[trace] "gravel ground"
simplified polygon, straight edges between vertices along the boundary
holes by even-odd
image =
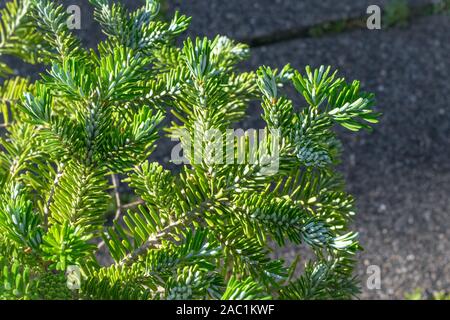
[[[450,16],[433,16],[413,21],[408,27],[378,31],[360,30],[319,38],[298,39],[253,49],[251,60],[242,65],[242,69],[253,69],[262,64],[281,66],[288,62],[300,69],[309,64],[313,66],[322,64],[336,66],[347,79],[361,79],[364,90],[376,92],[379,110],[385,114],[373,133],[350,134],[343,130],[339,130],[345,149],[343,164],[340,168],[348,182],[348,190],[357,198],[358,214],[355,223],[365,250],[360,257],[359,273],[365,284],[367,265],[377,265],[381,268],[382,289],[372,291],[363,286],[362,298],[402,299],[405,293],[417,287],[435,290],[450,289],[450,164],[450,120],[449,103],[450,84],[448,77],[450,66],[448,55],[450,44],[448,33],[450,26]],[[224,1],[212,0],[180,1],[170,0],[167,14],[180,7],[183,13],[193,16],[193,24],[189,35],[214,35],[219,33],[242,39],[271,34],[281,30],[308,26],[326,21],[363,15],[370,1],[292,0]],[[76,1],[83,11],[82,29],[78,32],[88,47],[96,44],[102,37],[92,20],[87,0]],[[40,69],[10,60],[19,74],[30,74]],[[244,122],[246,127],[258,127],[259,108],[251,107],[252,116]],[[164,144],[158,148],[157,159],[167,161],[167,150]],[[416,4],[428,3],[433,0],[415,0],[410,2]],[[287,250],[284,254],[287,258],[293,254],[293,250]],[[137,6],[137,1],[127,0],[128,5]],[[387,1],[375,1],[383,5]],[[64,1],[68,5],[75,1]]]

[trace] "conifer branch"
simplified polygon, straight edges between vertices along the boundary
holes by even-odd
[[[0,88],[0,110],[6,135],[0,141],[0,279],[0,299],[221,299],[340,299],[354,297],[358,290],[354,273],[355,255],[360,248],[356,232],[351,230],[351,220],[355,214],[353,198],[345,192],[344,183],[335,169],[342,151],[333,127],[339,125],[352,131],[370,130],[380,116],[374,109],[374,95],[361,91],[359,81],[347,82],[328,67],[298,71],[287,65],[279,70],[264,66],[253,72],[240,72],[236,65],[250,56],[248,47],[221,36],[210,39],[187,39],[179,49],[174,39],[188,28],[190,18],[177,13],[169,23],[159,19],[159,0],[147,0],[139,10],[130,11],[122,5],[105,0],[89,0],[107,38],[93,51],[87,51],[66,25],[67,15],[61,4],[48,0],[12,1],[4,10],[0,24],[0,55],[12,54],[30,62],[41,61],[48,65],[47,71],[37,82],[19,78],[6,80]],[[161,134],[178,139],[189,164],[172,171],[148,160]],[[254,149],[257,137],[248,132],[216,148],[215,144],[228,137],[227,131],[246,116],[247,108],[252,101],[260,101],[263,110],[262,117],[267,129]],[[315,259],[298,261],[306,266],[299,274],[282,260],[271,258],[271,239],[281,248],[289,243],[309,247]],[[69,265],[79,266],[84,277],[76,295],[66,289],[64,274]],[[122,182],[127,183],[137,201],[124,204],[120,188]],[[299,107],[285,95],[285,86],[292,86],[303,99]],[[100,266],[98,254],[101,248],[115,260],[111,266]],[[116,209],[110,225],[106,225],[107,209],[113,200]],[[162,121],[168,109],[176,117],[172,124],[166,126]],[[11,72],[5,64],[0,64],[0,76]],[[35,47],[43,38],[42,47],[38,52]],[[57,296],[48,287],[57,288]]]

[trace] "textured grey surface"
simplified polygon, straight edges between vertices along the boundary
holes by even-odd
[[[323,64],[335,66],[349,79],[360,79],[365,90],[376,92],[379,110],[385,114],[373,133],[350,134],[343,130],[339,130],[344,142],[344,160],[341,169],[348,182],[348,190],[357,197],[358,212],[354,227],[360,232],[365,251],[360,255],[359,272],[363,281],[363,298],[402,298],[404,293],[416,287],[450,290],[450,161],[450,109],[449,105],[450,83],[449,38],[450,16],[434,16],[415,21],[408,27],[377,31],[361,30],[319,38],[300,39],[254,49],[250,60],[242,65],[243,69],[253,69],[262,64],[281,66],[288,62],[300,69],[309,64],[316,66]],[[182,12],[193,16],[193,25],[189,35],[214,35],[219,33],[244,38],[339,18],[364,14],[368,1],[363,0],[353,1],[301,1],[239,0],[217,1],[183,1]],[[92,20],[87,0],[76,1],[83,10],[81,35],[85,44],[93,47],[102,37]],[[366,265],[376,264],[381,268],[382,290],[371,291],[364,286]],[[246,127],[260,126],[258,107],[251,107],[251,118],[245,121]],[[166,162],[171,151],[163,145],[158,148],[157,159]],[[37,69],[15,62],[14,66],[20,74],[30,74]],[[136,0],[128,0],[128,4],[137,5]],[[63,1],[70,5],[75,1]],[[291,255],[292,249],[284,254]]]
[[[312,0],[195,0],[167,0],[169,11],[179,10],[183,13],[193,17],[189,35],[194,36],[205,36],[212,37],[219,33],[237,39],[246,39],[268,35],[294,28],[308,27],[316,24],[340,19],[364,16],[369,5],[378,5],[382,8],[392,0]],[[420,5],[432,2],[434,0],[406,0],[410,5]]]

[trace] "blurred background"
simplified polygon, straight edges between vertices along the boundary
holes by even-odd
[[[450,0],[339,0],[183,0],[163,0],[162,15],[169,20],[176,10],[193,18],[190,31],[181,37],[224,35],[251,45],[251,58],[239,67],[243,70],[254,70],[262,64],[280,68],[289,62],[296,69],[303,70],[305,66],[332,65],[348,80],[359,79],[365,91],[375,92],[377,99],[377,110],[383,113],[383,117],[372,133],[351,133],[339,129],[344,148],[343,161],[339,169],[345,175],[348,191],[357,198],[357,214],[353,228],[359,231],[361,243],[365,250],[360,254],[358,270],[362,283],[362,299],[401,299],[416,288],[421,288],[427,293],[441,290],[450,291],[450,72]],[[78,4],[82,11],[80,35],[87,46],[95,46],[103,37],[98,27],[92,20],[92,12],[87,0],[62,1],[65,5]],[[381,9],[381,30],[369,30],[366,25],[368,5],[378,5]],[[371,290],[366,285],[369,275],[366,268],[371,265],[379,266],[381,273],[381,290]],[[257,128],[261,126],[259,106],[252,106],[243,128]],[[39,68],[10,60],[17,73],[23,75],[35,75]],[[171,150],[169,144],[159,144],[155,159],[168,164]],[[140,6],[144,1],[123,0],[131,9]],[[294,249],[278,253],[288,259],[294,256]]]

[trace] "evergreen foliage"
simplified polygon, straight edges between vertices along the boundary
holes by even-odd
[[[358,283],[354,275],[355,255],[360,248],[356,233],[348,228],[355,210],[353,197],[345,193],[342,179],[334,168],[340,157],[340,144],[333,130],[335,123],[356,132],[377,122],[378,114],[373,111],[374,97],[360,91],[359,81],[348,83],[326,67],[295,72],[289,65],[279,71],[263,66],[255,72],[240,73],[235,65],[249,56],[248,47],[221,36],[211,39],[187,39],[180,50],[173,40],[188,28],[190,18],[177,13],[170,22],[158,21],[159,2],[147,0],[139,10],[130,13],[123,5],[106,0],[90,0],[97,19],[107,37],[95,50],[86,50],[66,26],[68,16],[62,6],[51,0],[13,0],[2,12],[0,28],[0,53],[18,56],[27,62],[44,64],[47,70],[36,83],[19,77],[6,78],[0,89],[0,102],[5,136],[1,139],[0,170],[0,299],[349,299],[358,293]],[[225,136],[226,130],[245,117],[248,104],[260,99],[267,130],[253,162],[242,161],[238,151],[243,151],[245,160],[252,159],[249,133],[223,148],[231,151],[232,162],[218,161],[212,141],[202,141],[192,148],[191,139],[215,129]],[[176,174],[148,160],[163,130],[170,136],[179,138],[189,163]],[[272,258],[272,251],[291,244],[309,246],[316,258],[309,261],[301,257],[291,264]],[[139,198],[138,205],[122,204],[117,193],[119,176]],[[78,266],[81,272],[81,288],[68,291],[64,275],[69,266]],[[306,102],[299,112],[282,92],[291,83]],[[112,222],[107,220],[107,211],[113,201],[118,201],[118,211]],[[107,266],[99,260],[99,253],[106,251],[114,261]],[[164,129],[162,121],[169,109],[176,119]],[[278,170],[269,170],[268,163],[279,158]],[[4,78],[12,71],[3,63],[0,70]],[[304,262],[304,270],[298,274],[297,261]],[[197,159],[198,148],[205,151],[204,157]],[[270,149],[278,141],[279,150]]]

